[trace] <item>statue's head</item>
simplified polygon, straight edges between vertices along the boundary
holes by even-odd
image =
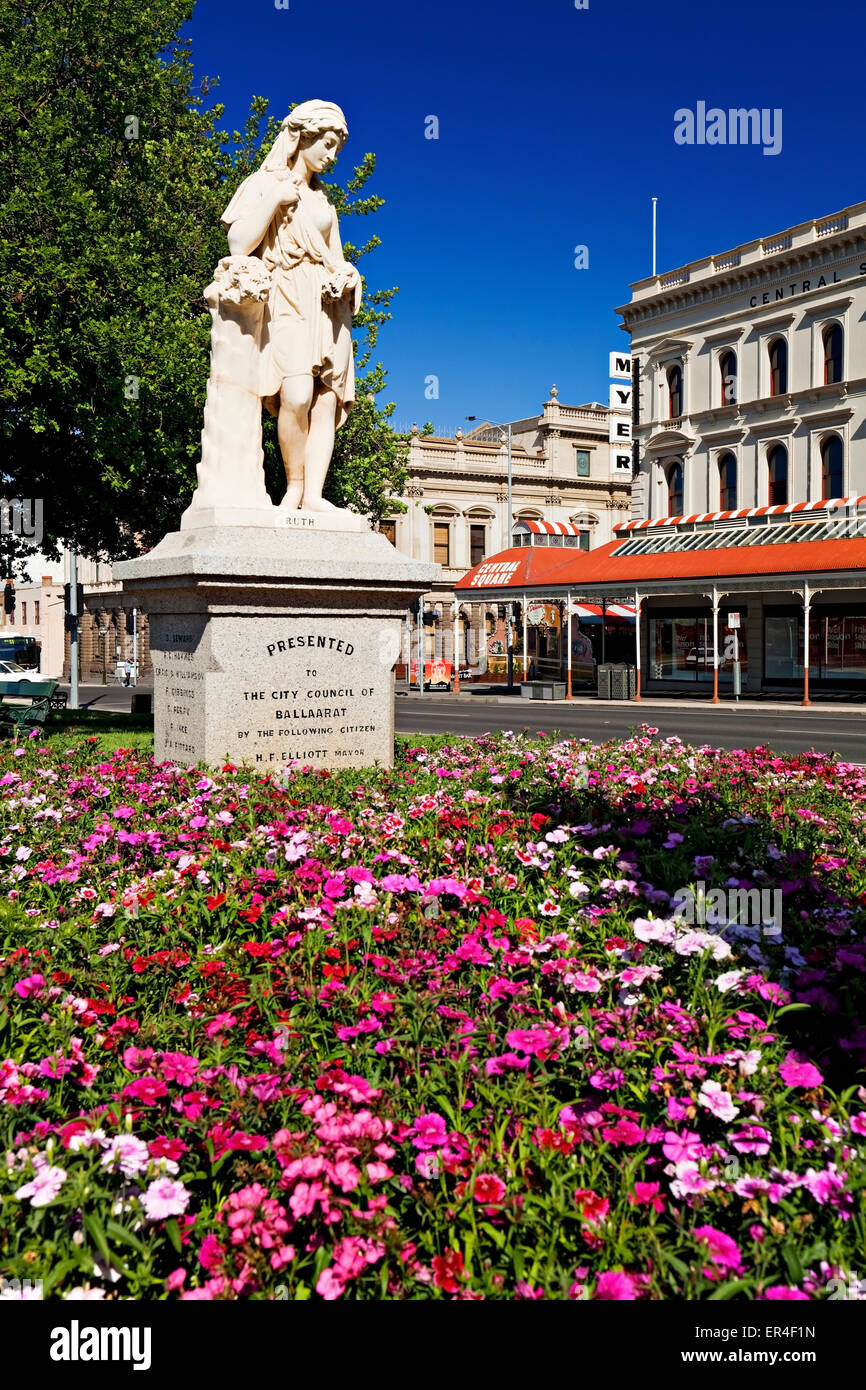
[[[294,166],[301,154],[314,176],[334,162],[348,136],[345,117],[340,107],[333,103],[315,99],[303,103],[294,108],[282,123],[280,134],[266,161],[266,167],[273,170]]]

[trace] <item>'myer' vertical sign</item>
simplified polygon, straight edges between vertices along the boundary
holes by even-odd
[[[610,475],[632,477],[632,407],[633,397],[632,374],[632,355],[613,351],[609,355],[609,374],[611,378],[609,393],[609,409]]]

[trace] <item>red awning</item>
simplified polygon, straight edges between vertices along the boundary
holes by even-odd
[[[763,577],[797,577],[822,572],[858,572],[866,589],[866,536],[700,550],[674,550],[650,554],[612,555],[623,543],[622,537],[592,551],[527,547],[506,550],[480,563],[459,580],[454,589],[467,595],[492,590],[535,590],[553,587],[583,589],[609,584],[628,589],[653,581],[715,580],[725,578],[755,578],[757,589]]]

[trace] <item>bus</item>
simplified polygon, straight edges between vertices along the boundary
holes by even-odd
[[[39,670],[41,658],[41,643],[35,638],[19,633],[0,632],[0,661],[4,660],[14,662],[27,669]]]

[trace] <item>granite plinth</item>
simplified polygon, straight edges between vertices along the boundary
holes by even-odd
[[[199,527],[169,534],[149,555],[114,566],[125,593],[148,613],[154,678],[155,755],[158,760],[216,765],[228,760],[270,770],[302,765],[332,768],[392,765],[394,732],[394,665],[400,654],[401,624],[410,603],[430,587],[440,567],[402,557],[382,534],[371,532],[283,531],[258,525]]]
[[[207,530],[219,526],[238,526],[332,533],[364,533],[370,531],[370,523],[368,518],[347,510],[340,510],[315,512],[272,506],[217,506],[188,507],[181,519],[180,531]]]

